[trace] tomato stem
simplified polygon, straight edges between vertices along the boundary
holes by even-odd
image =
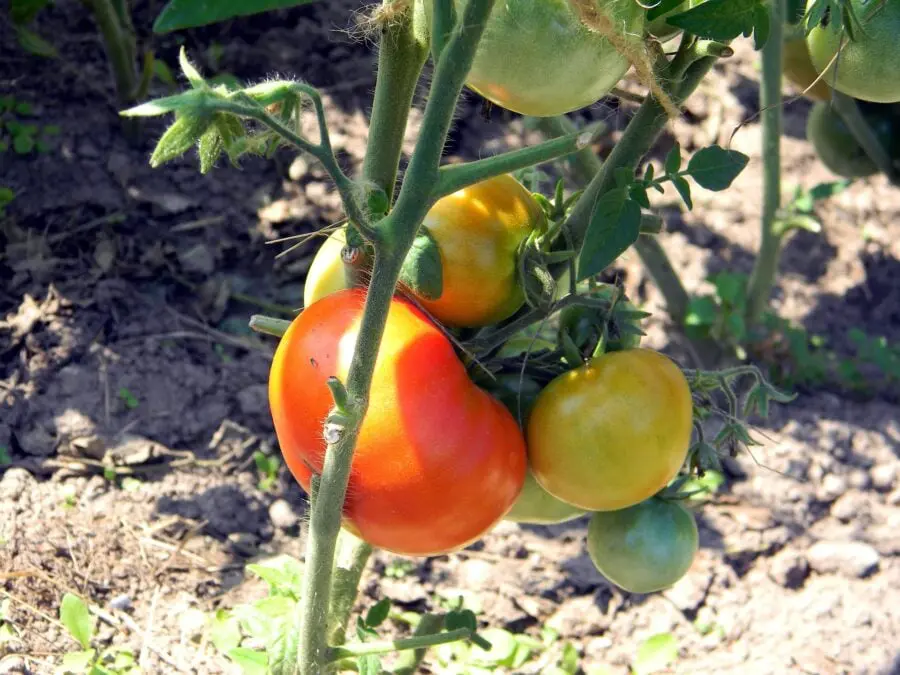
[[[368,399],[376,361],[391,301],[404,259],[429,208],[429,199],[437,183],[441,156],[459,96],[494,0],[469,0],[437,62],[418,140],[393,211],[375,225],[373,240],[375,256],[372,278],[368,290],[357,343],[348,372],[346,409],[341,415],[343,426],[334,443],[327,445],[318,494],[312,498],[303,593],[299,605],[299,648],[292,669],[302,675],[318,675],[335,656],[327,644],[336,544],[342,521],[342,510],[348,484],[352,459],[360,427],[368,407]],[[367,152],[377,152],[387,158],[388,152],[370,148],[385,140],[371,135]],[[377,100],[387,105],[395,104],[391,97],[385,96]],[[384,39],[381,50],[393,48],[392,40]],[[395,134],[390,137],[396,143],[399,137]],[[412,23],[405,23],[406,28],[411,31]]]
[[[352,610],[356,600],[360,580],[373,550],[371,545],[342,529],[338,537],[334,579],[328,619],[328,635],[330,645],[341,645],[346,638],[346,630]]]
[[[389,653],[397,651],[420,649],[467,639],[472,636],[472,631],[467,628],[461,628],[450,631],[389,641],[376,641],[336,647],[330,650],[331,661],[338,661],[346,658]]]
[[[778,213],[781,203],[781,164],[780,145],[783,123],[782,111],[783,47],[784,26],[786,19],[786,0],[772,0],[771,5],[770,35],[762,51],[761,105],[763,176],[763,206],[761,222],[761,244],[748,285],[746,318],[749,325],[756,324],[768,306],[771,292],[775,282],[783,237],[778,232],[777,224]]]

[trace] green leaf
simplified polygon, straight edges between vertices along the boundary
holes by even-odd
[[[35,148],[35,139],[32,135],[25,133],[19,133],[13,137],[13,148],[17,154],[28,154]]]
[[[10,16],[14,24],[18,24],[29,23],[33,21],[41,10],[50,4],[50,0],[10,0],[9,6]]]
[[[383,623],[389,615],[391,607],[391,602],[389,598],[384,598],[369,609],[366,615],[365,622],[369,627],[376,627]]]
[[[729,41],[741,35],[748,37],[755,32],[755,48],[761,50],[769,31],[769,13],[764,0],[708,0],[683,13],[678,14],[667,19],[670,24],[702,38],[720,41]]]
[[[682,162],[682,157],[680,144],[676,143],[671,149],[667,155],[664,163],[665,173],[668,175],[676,174],[680,171]]]
[[[33,31],[22,26],[14,26],[17,42],[27,52],[39,56],[49,58],[54,58],[58,57],[58,52],[54,45]]]
[[[477,665],[489,667],[511,666],[517,649],[517,642],[514,636],[507,631],[499,628],[489,628],[482,632],[481,636],[490,642],[491,648],[486,650],[477,645],[473,646],[470,653],[472,662]]]
[[[231,650],[226,655],[240,667],[244,675],[267,675],[268,671],[268,661],[266,653],[247,648],[238,647]]]
[[[154,33],[161,33],[200,26],[223,21],[237,17],[308,4],[316,0],[170,0],[156,20],[153,27]]]
[[[93,663],[96,657],[96,652],[93,648],[88,650],[71,652],[64,654],[61,664],[57,672],[62,674],[75,673],[86,673]]]
[[[724,149],[716,144],[703,149],[694,154],[687,166],[687,171],[701,187],[713,191],[721,191],[727,189],[748,164],[749,157],[737,151]]]
[[[668,666],[676,660],[678,655],[678,645],[675,637],[669,633],[661,633],[652,636],[643,642],[638,649],[637,657],[633,665],[636,675],[649,675],[660,671]]]
[[[403,263],[400,274],[400,281],[408,287],[417,295],[426,299],[433,300],[440,298],[443,291],[442,264],[440,250],[436,241],[433,236],[426,228],[422,228],[413,243],[412,247]]]
[[[370,654],[358,657],[357,662],[358,671],[359,675],[381,675],[382,671],[382,666],[380,658],[378,656]]]
[[[684,322],[686,326],[693,327],[707,327],[714,324],[718,311],[718,305],[712,297],[706,296],[692,298],[689,302]]]
[[[239,646],[242,639],[242,635],[238,619],[229,612],[221,609],[216,612],[209,626],[208,633],[210,639],[216,648],[221,652],[226,654]]]
[[[30,116],[34,114],[33,106],[29,103],[24,101],[20,101],[15,104],[14,111],[16,114],[24,116]]]
[[[658,0],[660,1],[647,10],[647,22],[652,21],[666,13],[679,7],[685,0]]]
[[[211,95],[207,91],[189,90],[179,94],[160,98],[122,111],[118,114],[127,117],[143,117],[158,116],[173,112],[185,110],[195,106],[205,97]]]
[[[0,467],[8,465],[12,463],[11,455],[8,447],[4,445],[0,445]]]
[[[73,638],[81,644],[84,649],[88,649],[93,635],[93,626],[88,607],[81,598],[70,593],[66,593],[63,597],[60,608],[60,619]]]
[[[693,206],[690,183],[682,176],[674,176],[672,179],[673,186],[679,194],[689,210],[693,210]]]
[[[164,84],[173,88],[177,87],[177,82],[169,66],[163,61],[157,58],[153,62],[153,75]]]
[[[150,159],[150,166],[155,168],[166,162],[178,158],[194,146],[212,123],[212,119],[208,116],[185,115],[176,118],[175,122],[169,127],[160,139]]]
[[[286,555],[279,555],[261,562],[247,565],[246,569],[260,577],[269,584],[271,593],[286,594],[298,598],[302,591],[303,565],[296,559]]]
[[[612,190],[603,196],[597,203],[590,222],[578,261],[578,281],[601,272],[638,239],[640,232],[641,211],[638,203],[629,198],[625,189],[620,188]]]

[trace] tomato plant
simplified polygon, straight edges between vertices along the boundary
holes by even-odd
[[[573,11],[567,0],[517,0],[513,2],[497,2],[489,19],[467,80],[467,85],[495,104],[518,113],[541,117],[554,116],[593,104],[612,89],[629,68],[629,61],[611,44],[585,27]],[[631,40],[642,34],[645,14],[640,5],[632,0],[599,0],[596,7]],[[454,0],[458,13],[466,0]],[[425,7],[430,12],[431,2],[426,2]]]
[[[498,322],[508,317],[521,307],[525,300],[518,278],[518,252],[529,235],[542,230],[545,225],[543,212],[527,190],[511,176],[501,175],[460,190],[437,201],[428,212],[422,225],[432,238],[440,254],[442,285],[440,297],[432,299],[419,295],[418,300],[427,311],[443,323],[454,326],[480,326]],[[304,296],[307,305],[328,293],[347,286],[341,253],[345,240],[342,230],[328,238],[317,254],[310,269]]]
[[[833,88],[857,99],[885,103],[900,101],[900,71],[895,67],[897,51],[897,37],[900,33],[900,3],[882,0],[850,0],[849,5],[860,24],[849,30],[842,18],[827,10],[819,23],[813,27],[807,38],[812,62],[819,73],[825,72],[824,80]],[[810,9],[818,0],[809,0]]]
[[[460,548],[478,538],[506,514],[524,484],[526,458],[523,437],[509,411],[470,381],[449,340],[417,309],[404,301],[392,301],[369,395],[377,403],[370,407],[360,429],[344,510],[347,526],[370,543],[394,552],[412,555],[432,555]],[[345,380],[359,333],[365,293],[354,288],[333,294],[309,306],[291,325],[281,341],[272,364],[269,391],[273,420],[285,460],[294,476],[309,490],[311,475],[322,471],[326,444],[321,430],[333,402],[327,379],[334,377]]]
[[[584,509],[596,511],[621,509],[643,501],[665,486],[681,468],[686,458],[692,430],[692,405],[690,389],[683,374],[670,359],[652,350],[634,349],[597,356],[585,365],[563,374],[549,384],[538,397],[528,422],[527,433],[529,462],[539,483],[554,496]]]
[[[626,591],[637,593],[648,593],[664,589],[674,584],[689,570],[698,548],[698,531],[693,516],[680,504],[654,497],[623,510],[597,513],[593,515],[588,526],[587,547],[589,555],[599,571],[612,582]]]

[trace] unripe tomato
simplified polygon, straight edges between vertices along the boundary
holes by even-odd
[[[372,545],[405,555],[432,555],[458,549],[479,538],[507,513],[522,488],[526,467],[524,440],[515,420],[502,405],[472,383],[447,338],[420,311],[405,301],[393,300],[391,305],[373,377],[369,407],[358,436],[344,509],[345,525]],[[358,336],[366,292],[357,288],[335,293],[309,306],[294,320],[278,346],[270,373],[269,398],[276,432],[286,462],[294,477],[309,491],[311,474],[322,470],[325,447],[322,426],[333,404],[326,380],[333,375],[345,382]]]
[[[333,232],[324,242],[317,252],[309,269],[304,287],[304,306],[309,306],[318,299],[342,289],[347,288],[347,281],[345,267],[342,258],[342,251],[346,243],[345,229],[341,228]]]
[[[814,148],[818,157],[827,168],[837,175],[850,178],[871,176],[878,171],[877,165],[869,157],[857,141],[838,113],[828,103],[820,102],[814,105],[807,120],[807,138]]]
[[[808,98],[815,101],[825,101],[830,100],[832,91],[826,82],[825,76],[817,81],[819,74],[813,65],[809,53],[809,49],[805,39],[799,38],[785,41],[783,47],[783,75],[794,85]],[[817,82],[812,88],[806,91],[813,82]]]
[[[460,190],[437,201],[425,217],[423,225],[434,238],[441,255],[443,290],[439,299],[417,298],[424,308],[442,323],[453,326],[481,326],[498,322],[514,314],[524,304],[524,294],[518,282],[517,267],[517,252],[532,231],[544,229],[545,217],[538,204],[521,184],[510,175],[501,175]],[[342,268],[340,257],[341,248],[336,245],[327,250],[323,247],[316,256],[307,281],[310,295],[304,294],[308,306],[334,288],[326,280],[342,278],[336,272],[325,274],[325,270],[337,270]]]
[[[588,552],[597,569],[609,580],[624,590],[634,593],[648,593],[664,589],[674,584],[689,570],[698,548],[698,531],[693,516],[679,504],[654,497],[626,509],[593,514],[589,524],[587,539]]]
[[[566,0],[505,0],[494,5],[467,80],[467,85],[497,105],[522,114],[541,117],[555,116],[593,104],[610,91],[625,74],[631,64],[611,43],[583,25]],[[634,46],[640,46],[646,12],[633,0],[595,0],[596,8],[611,21]],[[457,15],[462,12],[466,0],[455,0]],[[433,3],[427,0],[425,6],[430,18]]]
[[[587,364],[558,376],[542,392],[532,410],[527,429],[528,450],[530,465],[538,482],[555,497],[587,510],[602,511],[621,509],[643,501],[656,493],[674,477],[685,461],[691,437],[693,408],[690,388],[682,372],[670,359],[654,351],[642,348],[604,354],[593,359]]]
[[[540,524],[555,524],[569,521],[584,515],[584,510],[560,500],[544,490],[534,477],[530,469],[526,475],[525,482],[522,490],[509,513],[505,516],[505,520],[521,523]]]
[[[809,33],[807,39],[812,63],[818,72],[825,72],[824,80],[831,87],[849,96],[868,101],[886,103],[900,101],[900,70],[897,66],[897,41],[900,34],[900,3],[895,0],[849,0],[850,7],[861,23],[854,32],[855,40],[849,40],[846,30],[842,28],[840,18],[828,11],[823,22]],[[811,8],[815,0],[808,0],[807,9]]]
[[[685,12],[700,4],[701,0],[686,0],[678,6],[653,20],[647,23],[646,32],[655,37],[661,42],[665,42],[679,33],[682,29],[668,23],[667,19],[673,15]]]

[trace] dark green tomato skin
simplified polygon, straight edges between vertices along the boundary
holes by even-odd
[[[584,515],[585,511],[558,499],[542,488],[529,469],[522,491],[505,519],[514,522],[529,524],[555,524],[569,521]]]
[[[854,31],[855,40],[849,40],[845,29],[841,24],[840,18],[829,12],[821,25],[815,27],[806,37],[812,62],[818,72],[824,72],[824,81],[835,90],[855,98],[872,102],[887,103],[900,101],[900,70],[898,66],[900,30],[900,3],[895,0],[849,0],[850,7],[861,24]],[[808,0],[807,9],[811,8],[816,0]]]
[[[819,102],[814,105],[809,115],[807,123],[807,138],[814,148],[819,158],[828,169],[837,175],[848,178],[857,178],[871,176],[878,171],[877,167],[864,151],[838,114],[829,103]],[[882,122],[874,131],[883,141],[887,130]]]
[[[698,532],[693,516],[679,504],[653,497],[634,506],[616,511],[598,512],[593,515],[588,527],[587,546],[590,557],[601,574],[624,590],[634,593],[650,593],[664,589],[676,583],[690,568],[698,548]]]

